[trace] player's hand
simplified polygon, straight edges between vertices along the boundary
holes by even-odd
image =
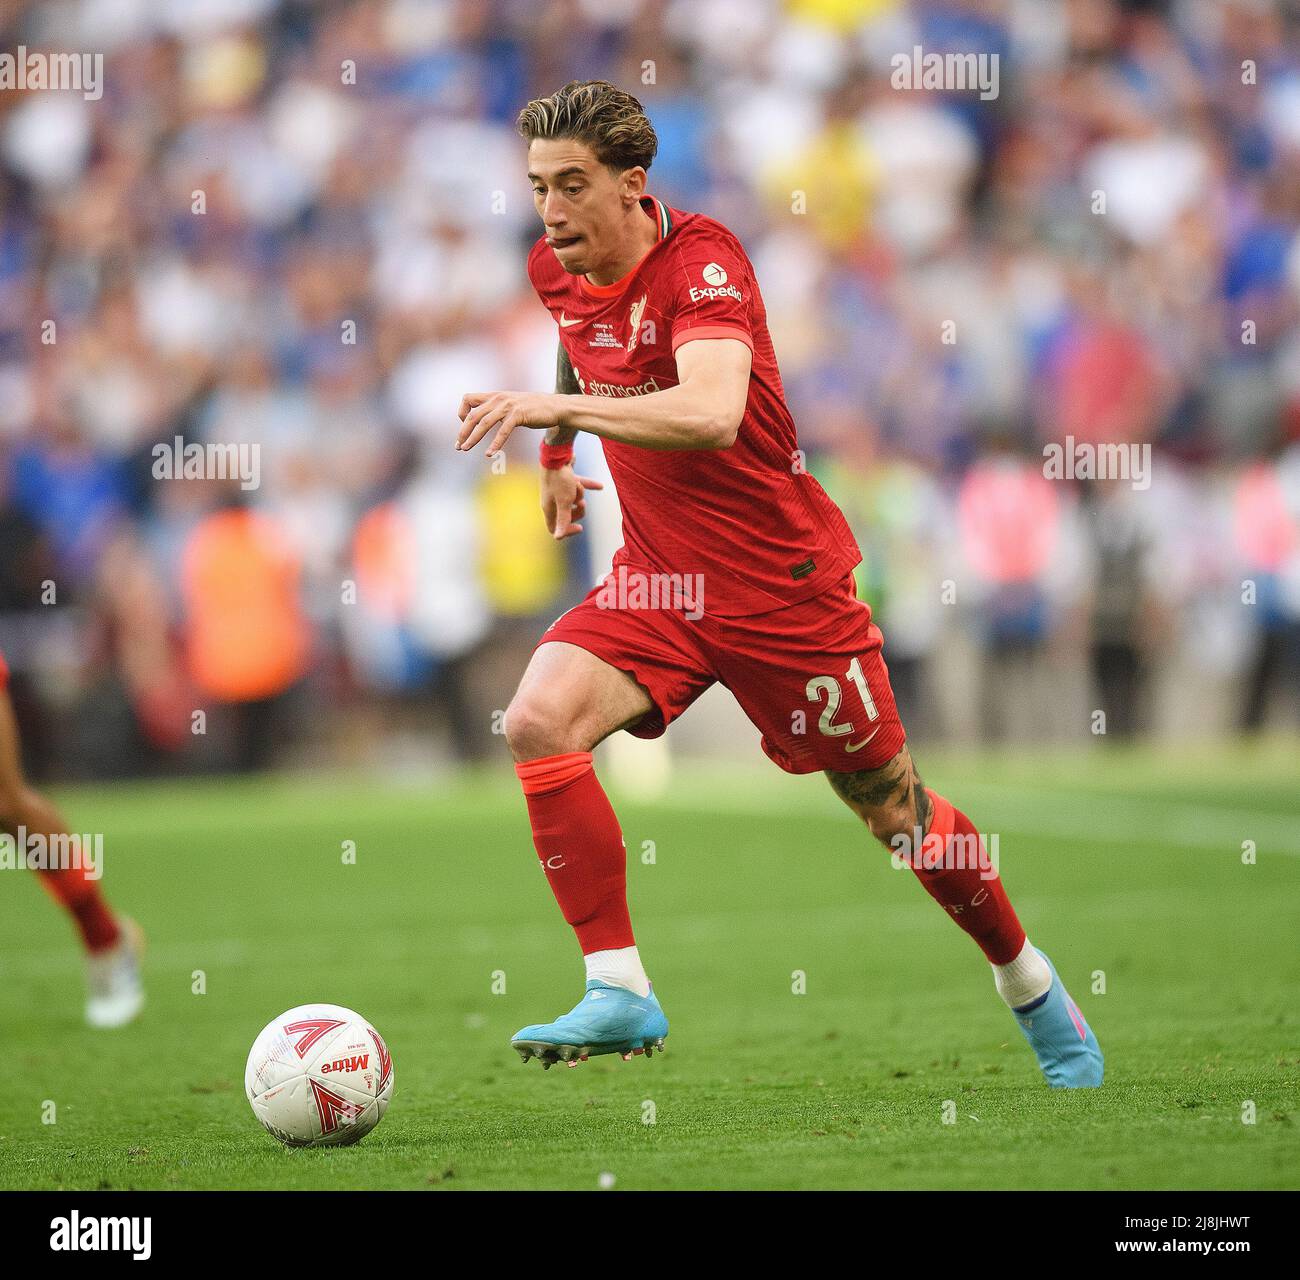
[[[543,469],[541,483],[542,506],[548,529],[558,541],[582,532],[581,520],[585,515],[585,490],[603,490],[603,481],[578,476],[571,465],[556,469]]]
[[[517,426],[550,428],[558,424],[557,396],[540,393],[514,392],[495,392],[491,393],[468,393],[462,399],[458,413],[463,425],[458,435],[456,447],[459,451],[469,450],[491,432],[496,431],[485,454],[490,459],[500,450]]]

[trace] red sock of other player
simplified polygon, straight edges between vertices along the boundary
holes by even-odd
[[[567,922],[573,927],[584,955],[635,946],[626,899],[626,853],[618,820],[595,774],[590,752],[571,752],[515,765],[525,794],[535,847],[553,892]]]
[[[43,870],[39,872],[42,882],[51,894],[72,916],[81,934],[85,946],[92,954],[115,946],[121,935],[119,924],[101,894],[97,881],[90,879],[83,868],[68,868],[57,870]]]
[[[933,812],[929,831],[922,843],[920,865],[913,861],[913,870],[928,893],[949,912],[955,923],[976,941],[992,965],[1003,967],[1018,959],[1027,937],[1008,899],[1000,879],[989,861],[985,844],[971,821],[939,794],[927,789]]]

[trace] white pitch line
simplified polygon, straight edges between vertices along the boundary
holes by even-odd
[[[1277,814],[1253,814],[1246,808],[1195,806],[1157,796],[1120,797],[1038,786],[1018,788],[964,781],[955,797],[960,807],[968,802],[974,821],[985,830],[1011,831],[1049,838],[1129,845],[1139,840],[1240,855],[1243,840],[1253,840],[1259,852],[1300,858],[1300,819]],[[730,815],[796,814],[854,821],[849,815],[813,776],[808,788],[774,787],[736,781],[673,780],[661,796],[636,799],[636,803]]]
[[[1117,795],[1034,784],[1020,786],[965,780],[954,790],[954,798],[985,831],[1011,831],[1044,838],[1129,846],[1139,839],[1169,846],[1240,854],[1243,840],[1254,840],[1260,854],[1300,857],[1300,814],[1257,813],[1237,805],[1192,805],[1154,793]],[[854,822],[817,774],[798,779],[781,774],[707,767],[687,774],[683,768],[653,791],[642,795],[612,786],[615,802],[732,816],[798,815]],[[486,787],[457,782],[440,790],[436,783],[426,793],[396,792],[391,811],[395,816],[405,802],[436,818],[437,803],[474,803],[496,784],[486,779]],[[260,814],[256,822],[260,830],[330,831],[336,823],[332,814],[280,815]],[[209,810],[194,818],[194,831],[241,831],[249,820],[237,804],[226,811]],[[115,828],[119,841],[160,830],[155,822],[131,817]],[[365,822],[380,827],[387,814],[379,806],[365,813]]]

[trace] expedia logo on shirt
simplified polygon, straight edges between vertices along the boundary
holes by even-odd
[[[701,274],[705,288],[691,287],[690,298],[693,303],[705,299],[715,299],[725,295],[743,303],[743,296],[735,286],[728,283],[728,272],[717,262],[709,262],[702,270]]]
[[[733,285],[728,284],[720,287],[715,286],[702,288],[692,287],[688,293],[692,302],[697,302],[703,299],[714,299],[725,296],[730,297],[739,302],[743,302],[743,294]]]

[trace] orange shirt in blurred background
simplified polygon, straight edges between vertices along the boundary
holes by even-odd
[[[272,519],[246,509],[225,509],[205,517],[189,536],[182,556],[182,587],[185,604],[185,648],[190,676],[204,693],[226,702],[248,702],[272,697],[287,690],[306,671],[311,647],[311,627],[303,609],[300,588],[302,560],[279,525]]]

